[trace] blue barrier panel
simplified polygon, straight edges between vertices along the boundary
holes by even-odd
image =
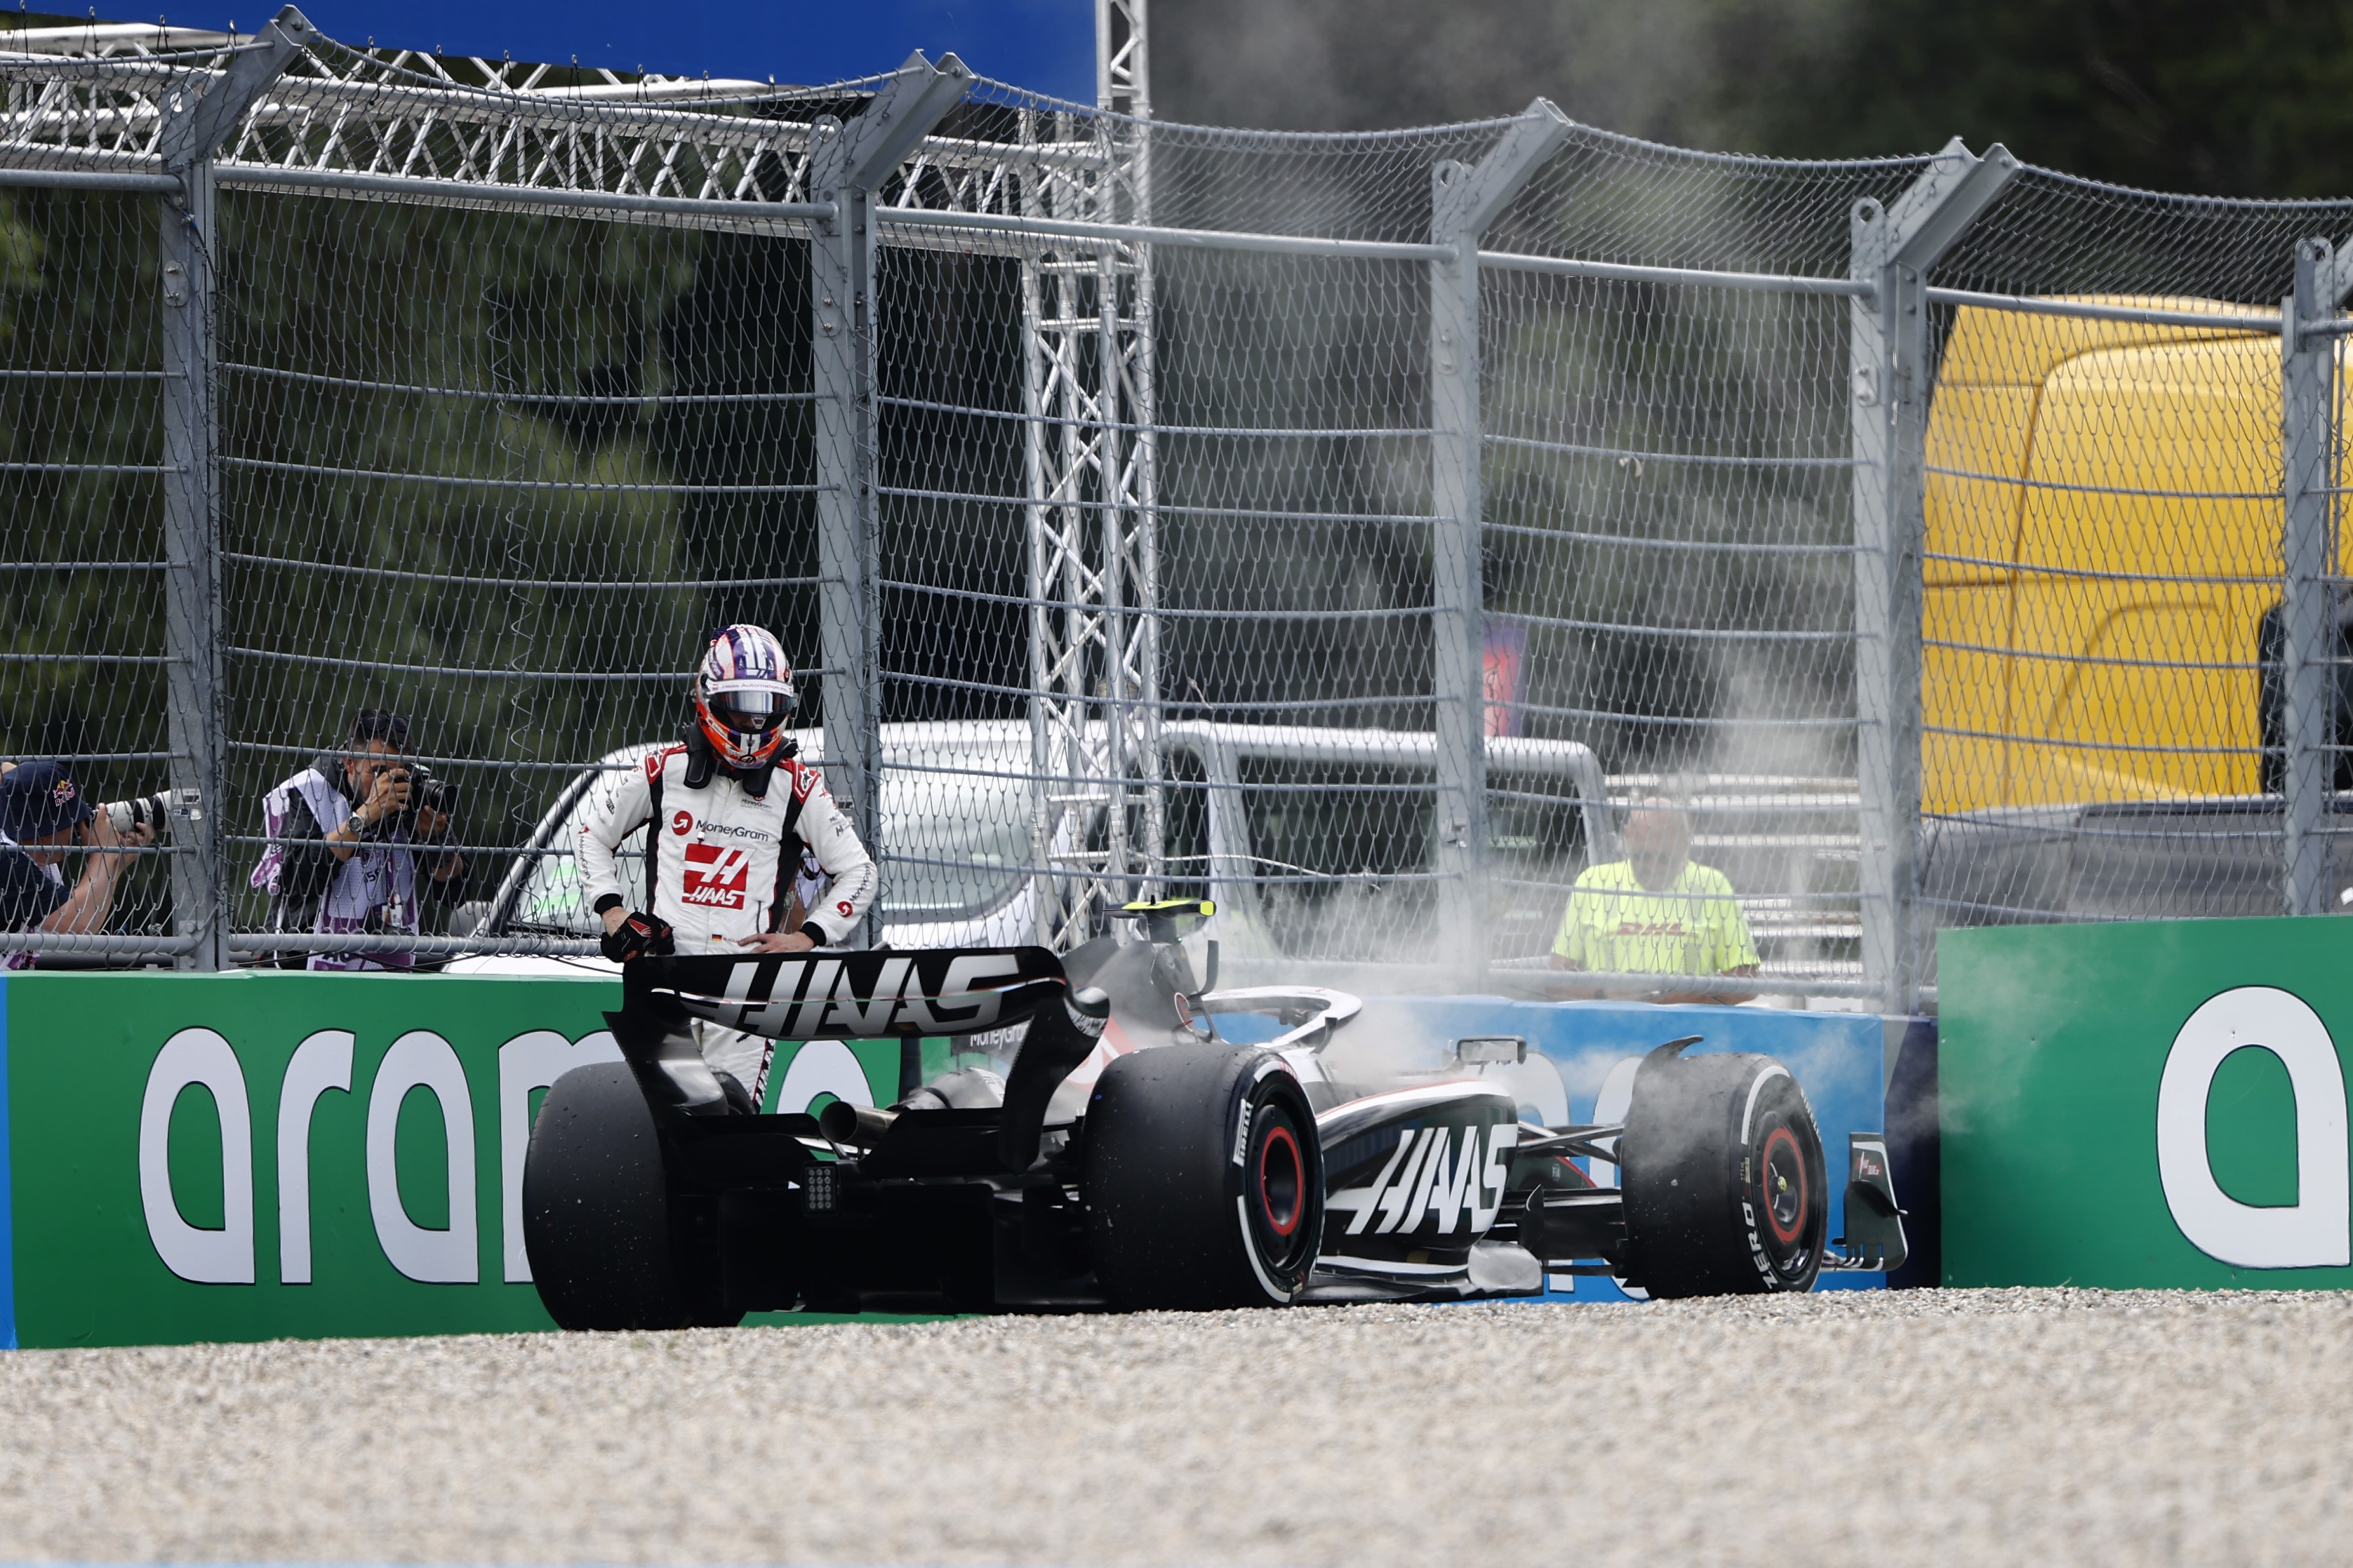
[[[1808,1098],[1820,1130],[1831,1188],[1830,1237],[1842,1237],[1847,1133],[1883,1131],[1888,1032],[1879,1016],[1704,1005],[1663,1005],[1607,1002],[1526,1003],[1503,997],[1366,997],[1363,1014],[1330,1047],[1334,1066],[1345,1074],[1350,1058],[1388,1069],[1436,1066],[1451,1039],[1478,1035],[1516,1035],[1528,1039],[1531,1060],[1513,1074],[1512,1084],[1525,1109],[1546,1123],[1617,1121],[1623,1114],[1635,1065],[1647,1050],[1678,1036],[1704,1036],[1694,1052],[1750,1052],[1771,1056],[1788,1067]],[[1608,1278],[1557,1276],[1561,1297],[1579,1300],[1627,1300]],[[1824,1273],[1820,1289],[1877,1289],[1886,1282],[1882,1272]]]

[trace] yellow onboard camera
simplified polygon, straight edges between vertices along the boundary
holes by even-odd
[[[1155,943],[1176,943],[1200,928],[1216,911],[1216,902],[1205,898],[1133,901],[1113,911],[1113,918],[1140,920],[1144,923],[1147,939]]]

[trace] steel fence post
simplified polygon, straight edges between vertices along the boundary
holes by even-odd
[[[879,187],[965,94],[972,75],[952,53],[934,68],[917,51],[854,120],[820,117],[813,126],[808,181],[811,201],[833,204],[833,216],[818,221],[810,243],[820,640],[827,771],[836,793],[848,798],[853,827],[879,862],[886,848],[881,837],[881,518],[877,490],[879,313],[876,298],[877,250],[872,214]],[[871,946],[881,929],[879,900],[852,943]]]
[[[298,10],[287,5],[222,72],[188,74],[165,91],[157,142],[164,173],[180,180],[182,195],[160,202],[159,263],[162,360],[164,589],[171,785],[176,791],[193,791],[198,805],[174,820],[172,878],[175,935],[193,942],[174,966],[205,972],[228,968],[228,881],[226,864],[225,713],[222,679],[216,424],[214,405],[213,300],[215,221],[213,156],[313,30]]]
[[[164,447],[163,514],[165,558],[164,617],[169,700],[167,719],[171,786],[194,793],[199,805],[175,822],[172,877],[175,934],[195,943],[176,960],[176,967],[213,972],[227,966],[221,795],[223,757],[215,437],[212,406],[210,239],[214,193],[208,160],[181,172],[185,196],[162,202],[160,241]]]
[[[1863,197],[1851,210],[1851,275],[1873,291],[1851,301],[1849,389],[1852,441],[1861,924],[1864,977],[1890,1014],[1908,1014],[1916,1005],[1925,938],[1915,907],[1915,860],[1920,822],[1920,660],[1926,413],[1931,388],[1931,347],[1926,294],[1927,271],[1996,197],[2019,166],[1999,143],[1980,160],[1955,138],[1891,207]]]
[[[1441,962],[1473,984],[1485,966],[1488,914],[1483,643],[1484,638],[1479,245],[1484,230],[1567,136],[1570,123],[1556,107],[1538,98],[1475,166],[1447,160],[1432,166],[1431,240],[1451,253],[1430,263],[1430,385],[1433,552],[1433,684],[1436,762],[1436,868],[1440,876]]]
[[[2329,322],[2336,309],[2335,257],[2328,240],[2309,237],[2295,247],[2293,285],[2282,306],[2283,436],[2283,805],[2284,907],[2289,916],[2328,913],[2333,855],[2327,823],[2335,773],[2335,594],[2332,586],[2336,336],[2310,331]]]

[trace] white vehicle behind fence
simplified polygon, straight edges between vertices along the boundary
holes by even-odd
[[[1426,963],[1434,946],[1435,742],[1428,731],[1170,721],[1159,731],[1165,805],[1162,893],[1214,898],[1220,910],[1208,929],[1229,965],[1293,962],[1392,967]],[[1064,780],[1039,782],[1024,720],[897,722],[882,727],[881,940],[900,948],[1001,946],[1039,942],[1039,897],[1047,877],[1067,875],[1102,838],[1106,805]],[[1589,748],[1567,740],[1489,738],[1491,947],[1500,963],[1542,965],[1569,885],[1587,865],[1619,857],[1616,805],[1664,782],[1606,778]],[[1851,845],[1820,842],[1816,821],[1852,813],[1851,788],[1821,795],[1793,781],[1750,799],[1757,780],[1739,780],[1745,805],[1770,822],[1735,821],[1706,794],[1694,797],[1697,858],[1728,868],[1766,952],[1810,972],[1837,970],[1849,930],[1825,926],[1808,899],[1786,897],[1792,853],[1852,861]],[[489,938],[595,939],[603,930],[584,895],[573,847],[596,794],[640,764],[649,744],[617,750],[575,777],[552,805],[488,901],[470,907],[452,929]],[[610,973],[600,959],[499,952],[454,960],[452,973]],[[618,855],[625,889],[642,886],[643,832],[627,840]],[[824,760],[822,730],[799,735],[804,758]],[[1052,826],[1042,858],[1036,851],[1040,809]]]

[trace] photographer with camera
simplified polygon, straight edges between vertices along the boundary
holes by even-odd
[[[159,798],[105,805],[94,812],[61,763],[41,759],[9,767],[0,778],[0,931],[91,935],[105,930],[118,883],[135,859],[135,850],[153,842],[160,820]],[[79,879],[69,887],[62,862],[76,845],[90,849]],[[32,968],[34,954],[16,951],[0,959],[0,968]]]
[[[269,793],[265,801],[266,848],[249,883],[271,895],[270,930],[277,932],[414,936],[420,931],[423,904],[454,904],[463,893],[466,858],[448,847],[457,805],[456,789],[406,757],[408,722],[388,710],[364,708],[352,720],[342,752],[326,754]],[[415,952],[390,945],[361,952],[279,952],[280,966],[343,971],[415,968]]]

